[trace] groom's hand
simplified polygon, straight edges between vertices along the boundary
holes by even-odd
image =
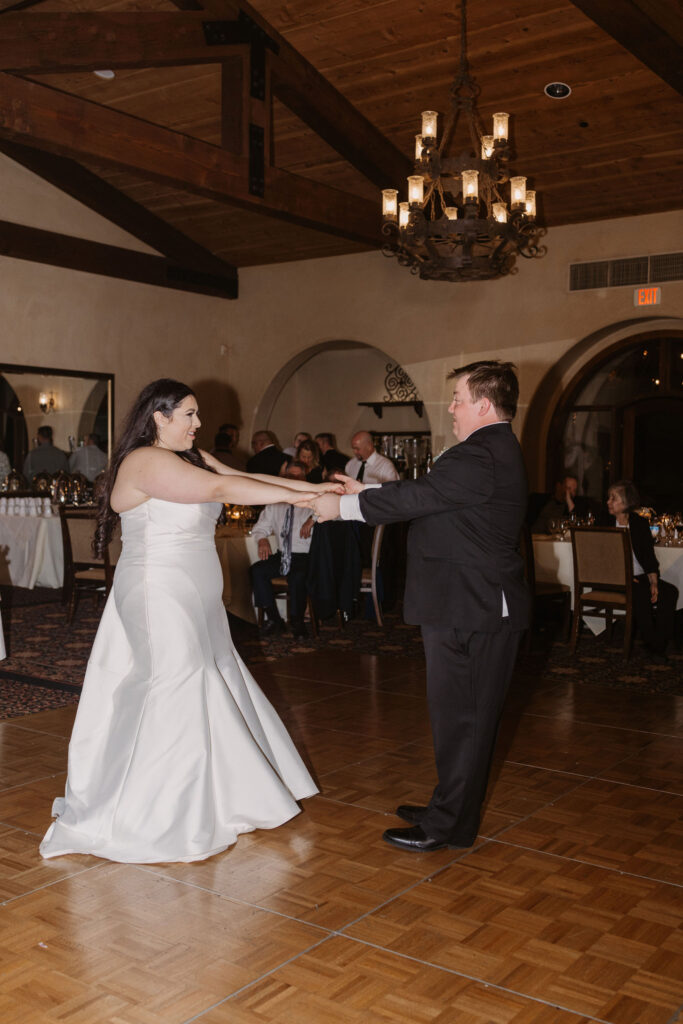
[[[325,522],[338,518],[340,513],[340,495],[333,493],[328,493],[317,496],[312,503],[313,508],[319,522]]]

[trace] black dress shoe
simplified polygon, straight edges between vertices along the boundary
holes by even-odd
[[[441,849],[453,849],[468,848],[472,846],[476,840],[476,836],[470,840],[463,841],[457,840],[448,841],[435,839],[427,836],[419,825],[406,829],[388,829],[383,834],[384,841],[398,848],[411,852],[429,852]]]
[[[261,629],[261,635],[266,636],[272,636],[277,635],[284,631],[285,625],[284,621],[280,618],[267,618]]]
[[[388,829],[383,834],[384,841],[400,849],[412,852],[429,852],[441,849],[448,848],[449,844],[445,841],[431,838],[426,835],[420,826],[416,826],[406,829]]]
[[[304,620],[294,619],[291,622],[292,635],[296,638],[303,638],[307,637],[307,631],[303,621]]]
[[[425,806],[407,804],[398,806],[395,812],[396,816],[411,824],[420,824],[428,808]]]

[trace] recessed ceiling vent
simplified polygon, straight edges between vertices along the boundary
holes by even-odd
[[[683,252],[572,264],[570,266],[569,290],[574,291],[612,287],[631,286],[677,280],[683,280]]]

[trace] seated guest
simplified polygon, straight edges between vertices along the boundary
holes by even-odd
[[[633,603],[634,619],[646,648],[657,662],[666,660],[666,649],[674,634],[676,606],[678,591],[675,586],[659,579],[659,569],[648,521],[634,511],[640,504],[639,494],[632,481],[622,480],[609,487],[607,502],[608,511],[616,520],[616,527],[629,528],[633,559]]]
[[[68,461],[69,473],[82,473],[91,483],[106,468],[108,461],[107,455],[102,450],[100,446],[100,439],[96,433],[86,435],[83,446],[75,449],[70,456]]]
[[[345,469],[346,475],[367,484],[378,484],[398,480],[399,475],[392,461],[375,450],[371,434],[366,431],[359,431],[351,438],[351,445],[354,456],[347,463]]]
[[[68,461],[65,453],[53,445],[53,432],[51,426],[40,426],[37,431],[37,447],[28,453],[24,461],[23,474],[29,483],[35,474],[42,472],[54,474],[60,471],[68,472]]]
[[[211,454],[223,464],[239,471],[244,472],[244,462],[234,452],[232,435],[226,432],[220,431],[215,435],[214,446],[211,450]]]
[[[250,567],[255,604],[264,610],[264,624],[262,632],[267,636],[284,630],[284,624],[277,609],[271,581],[276,577],[282,576],[287,578],[289,585],[289,601],[291,625],[294,636],[300,637],[305,636],[304,616],[307,600],[307,587],[306,583],[313,519],[310,510],[280,503],[265,506],[251,535],[258,539],[259,560]],[[294,461],[288,466],[284,476],[303,481],[306,477],[306,467],[301,463]],[[272,535],[277,538],[279,551],[273,554],[268,539]]]
[[[254,454],[247,462],[246,467],[247,473],[256,473],[277,476],[283,464],[290,462],[288,458],[275,443],[274,436],[268,431],[258,431],[253,435],[251,444]]]
[[[336,440],[333,434],[325,432],[321,433],[315,435],[315,440],[320,449],[322,468],[328,479],[336,471],[344,472],[349,456],[336,449]]]
[[[297,451],[299,446],[303,441],[312,440],[312,435],[307,432],[300,431],[295,434],[294,439],[294,444],[283,449],[284,453],[291,458],[297,458]]]
[[[323,482],[323,472],[319,448],[315,441],[308,439],[301,442],[297,450],[296,457],[306,468],[306,480],[311,483],[319,483]]]
[[[555,482],[553,494],[540,510],[531,528],[533,533],[550,533],[550,520],[566,518],[570,516],[582,517],[586,515],[590,509],[590,505],[587,499],[578,495],[578,478],[566,473],[562,478]]]

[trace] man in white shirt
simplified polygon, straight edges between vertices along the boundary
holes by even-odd
[[[82,447],[76,448],[69,458],[69,471],[73,473],[80,472],[91,482],[105,469],[108,461],[107,456],[99,447],[99,438],[94,434],[88,434]]]
[[[351,445],[354,457],[349,460],[345,468],[346,475],[367,484],[379,484],[399,480],[399,475],[392,461],[375,450],[371,434],[366,431],[359,431],[351,438]]]
[[[265,621],[262,632],[265,636],[275,634],[284,630],[284,624],[277,609],[271,581],[276,577],[286,577],[289,584],[289,602],[292,633],[298,637],[305,636],[304,616],[307,600],[308,553],[310,548],[313,520],[309,509],[298,508],[281,503],[265,505],[251,534],[258,540],[259,560],[250,567],[255,606],[263,609]],[[285,476],[299,480],[306,480],[306,468],[302,463],[292,462],[286,469]],[[272,553],[268,538],[272,535],[276,537],[279,551]]]

